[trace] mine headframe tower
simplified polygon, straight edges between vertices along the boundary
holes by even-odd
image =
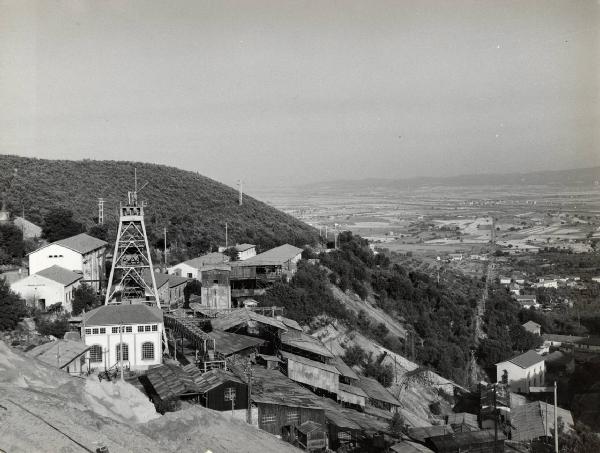
[[[138,203],[138,193],[146,184],[138,190],[136,173],[134,191],[128,192],[128,205],[120,205],[119,224],[105,300],[105,305],[111,303],[115,304],[147,303],[145,295],[150,294],[150,302],[160,309],[160,304],[144,220],[144,203]],[[120,303],[115,297],[120,292]]]

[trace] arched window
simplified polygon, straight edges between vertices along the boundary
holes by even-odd
[[[155,356],[154,349],[154,343],[150,342],[146,342],[142,343],[142,360],[154,360]]]
[[[102,358],[102,347],[99,345],[93,345],[90,349],[90,362],[93,363],[101,363],[103,359]]]
[[[123,361],[127,361],[129,360],[128,353],[128,344],[124,343],[122,344],[123,350]],[[116,345],[116,358],[117,362],[121,362],[121,354],[120,356],[121,348],[121,344]]]

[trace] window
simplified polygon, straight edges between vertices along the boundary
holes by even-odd
[[[152,331],[158,331],[158,326],[156,325],[152,325]]]
[[[151,330],[151,326],[150,325],[146,325],[145,327],[145,331],[148,332],[152,331]]]
[[[130,333],[132,332],[132,326],[125,326],[125,332]]]
[[[100,333],[101,334],[105,334],[106,332],[106,328],[101,328],[99,329]]]
[[[137,331],[139,332],[143,332],[144,330],[144,326],[138,325]]]
[[[92,333],[96,335],[97,334],[99,333],[99,329],[97,328],[93,328],[92,331]]]
[[[112,332],[114,334],[119,333],[119,327],[112,327],[111,333]]]
[[[154,344],[151,342],[144,342],[142,345],[142,360],[154,360]]]
[[[192,278],[192,273],[187,273],[187,277],[190,278]]]
[[[91,335],[92,330],[90,328],[86,328],[85,330],[85,334],[89,335],[90,333]]]
[[[224,400],[227,401],[234,401],[236,397],[236,392],[235,388],[226,388],[224,394]]]
[[[274,415],[262,415],[264,416],[260,419],[263,424],[268,423],[274,423],[276,420],[276,416]]]
[[[93,363],[101,363],[102,361],[102,347],[99,345],[93,345],[90,349],[90,362]]]
[[[116,358],[117,362],[121,362],[121,357],[120,353],[121,351],[121,347],[122,345],[123,353],[123,361],[127,361],[129,360],[128,355],[128,344],[125,343],[121,344],[123,345],[119,344],[116,347]]]

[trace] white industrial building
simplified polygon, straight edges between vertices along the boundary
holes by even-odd
[[[518,393],[528,393],[530,387],[544,386],[545,380],[545,362],[544,357],[532,350],[526,352],[510,359],[496,364],[497,378],[497,382],[507,382],[510,387],[511,391]]]
[[[237,258],[240,262],[256,256],[256,246],[251,244],[243,243],[245,244],[238,244],[233,247],[237,253]]]
[[[123,349],[123,367],[135,370],[142,370],[147,369],[151,366],[162,364],[163,313],[160,309],[140,304],[131,305],[108,305],[97,308],[85,314],[82,321],[82,339],[86,345],[90,346],[89,354],[90,368],[102,371],[118,365],[121,359],[120,353]]]
[[[105,279],[105,260],[107,243],[106,242],[83,233],[78,235],[57,241],[42,247],[29,254],[29,274],[37,274],[42,270],[56,265],[71,271],[82,273],[83,281],[98,290],[100,287],[100,282]]]
[[[25,300],[28,306],[44,310],[55,304],[60,303],[63,310],[71,313],[72,309],[73,292],[80,284],[82,279],[82,275],[63,268],[55,265],[41,270],[37,273],[12,283],[11,288],[15,293],[19,294],[21,298]]]

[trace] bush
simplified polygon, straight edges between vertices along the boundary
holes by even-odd
[[[0,331],[6,331],[13,330],[16,326],[26,315],[26,310],[24,302],[19,297],[19,296],[12,291],[4,278],[0,278]]]
[[[53,319],[44,316],[36,318],[36,325],[38,332],[42,335],[51,335],[57,338],[63,338],[65,333],[69,330],[69,326],[68,321],[69,317],[68,315],[64,315]]]
[[[343,357],[343,361],[349,366],[357,365],[362,366],[366,363],[367,355],[364,349],[357,345],[352,345],[346,349]]]
[[[99,301],[95,291],[91,286],[83,283],[75,289],[73,293],[72,312],[73,315],[77,315],[81,314],[83,310],[89,311],[89,310],[99,306]]]

